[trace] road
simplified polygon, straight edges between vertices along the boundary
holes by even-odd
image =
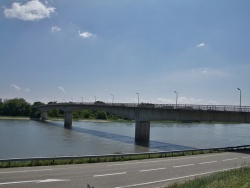
[[[51,188],[49,187],[58,188],[66,187],[69,188],[87,187],[87,183],[96,188],[130,188],[134,187],[153,188],[165,186],[171,183],[185,180],[221,171],[237,168],[243,165],[250,165],[250,153],[234,153],[224,152],[226,153],[208,154],[170,158],[164,158],[121,162],[88,164],[54,166],[40,167],[16,168],[0,169],[0,188],[8,187],[9,188],[30,188],[34,187],[39,188]]]

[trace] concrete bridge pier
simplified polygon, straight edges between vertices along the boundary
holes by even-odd
[[[67,110],[64,114],[64,126],[67,127],[73,126],[72,125],[73,116],[72,112],[68,111]]]
[[[43,111],[41,114],[41,120],[43,121],[47,120],[47,111]]]
[[[149,141],[150,135],[150,121],[136,121],[135,126],[135,140],[138,141]]]

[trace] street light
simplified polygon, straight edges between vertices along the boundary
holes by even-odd
[[[83,97],[81,97],[82,101],[83,104]]]
[[[112,105],[114,101],[114,95],[112,94],[111,93],[112,97]]]
[[[71,98],[71,99],[73,103],[73,98]]]
[[[139,104],[139,93],[135,93],[138,95],[138,106]]]
[[[240,91],[240,109],[241,107],[241,89],[240,88],[236,88]]]
[[[173,91],[176,93],[176,108],[177,106],[178,94],[178,92],[177,91]]]
[[[94,94],[95,101],[96,103],[96,96]]]

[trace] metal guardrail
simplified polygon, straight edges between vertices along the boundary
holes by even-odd
[[[181,150],[165,151],[153,152],[133,153],[117,154],[97,155],[74,156],[69,156],[49,157],[44,157],[24,158],[16,158],[4,159],[0,159],[0,163],[7,162],[13,162],[32,161],[30,162],[37,161],[45,161],[52,160],[50,161],[59,160],[66,160],[85,159],[89,159],[90,162],[92,158],[93,159],[110,158],[117,159],[115,158],[120,158],[124,159],[125,157],[142,156],[148,156],[149,159],[151,155],[160,155],[161,157],[166,156],[170,154],[173,156],[177,154],[180,154],[184,155],[185,153],[189,153],[193,154],[198,152],[202,153],[209,152],[218,152],[229,151],[246,150],[246,149],[250,150],[250,145],[244,145],[240,146],[223,147],[213,148],[205,148],[199,149]]]
[[[143,103],[137,104],[139,103],[116,103],[92,102],[70,102],[68,103],[57,103],[44,105],[33,107],[34,108],[54,106],[61,106],[70,105],[74,106],[74,105],[99,106],[106,106],[121,107],[148,108],[168,109],[187,110],[193,110],[212,111],[218,111],[237,112],[250,112],[250,106],[244,106],[224,105],[204,105],[184,104],[176,104],[178,105],[172,104],[159,104]]]

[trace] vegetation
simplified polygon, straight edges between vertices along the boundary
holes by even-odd
[[[223,172],[216,173],[209,176],[199,178],[182,183],[181,184],[175,183],[167,187],[168,188],[191,188],[189,187],[196,188],[229,188],[227,187],[234,188],[245,188],[250,187],[250,167],[243,167],[241,168]]]
[[[115,151],[114,156],[103,156],[76,158],[64,159],[38,160],[34,160],[20,161],[0,162],[0,168],[18,167],[39,166],[59,165],[72,164],[96,163],[101,162],[113,162],[120,161],[139,160],[157,158],[175,157],[180,156],[195,155],[207,153],[215,153],[220,151],[210,150],[206,150],[202,151],[198,150],[195,152],[186,151],[174,152],[159,153],[149,154],[143,154],[129,155],[125,155],[123,156],[121,152],[116,152]]]
[[[21,98],[13,98],[15,99],[10,99],[6,100],[0,104],[0,115],[11,116],[29,116],[31,113],[31,105],[23,99]]]
[[[39,118],[41,114],[41,111],[33,109],[32,108],[32,107],[41,105],[45,104],[39,101],[36,102],[32,105],[27,102],[22,98],[15,98],[13,99],[9,99],[5,100],[2,102],[0,102],[0,116],[25,116],[33,118]],[[83,110],[73,111],[73,118],[76,119],[95,119],[110,120],[114,120],[123,119],[122,117],[112,114],[97,110]],[[63,118],[64,116],[64,111],[59,110],[55,109],[52,109],[47,112],[48,117],[55,118]],[[53,101],[52,101],[47,104],[54,104],[57,102]]]

